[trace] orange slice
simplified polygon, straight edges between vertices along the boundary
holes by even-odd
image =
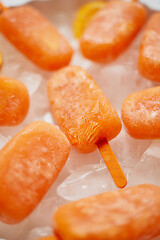
[[[102,1],[96,1],[94,2],[88,3],[82,6],[78,11],[75,19],[73,28],[75,37],[78,38],[80,38],[84,30],[91,19],[99,10],[105,6],[106,2]]]

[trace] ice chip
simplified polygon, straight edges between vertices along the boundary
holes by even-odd
[[[10,139],[6,137],[0,133],[0,150],[9,140]]]
[[[160,146],[160,142],[159,140],[155,140],[145,152],[140,160],[136,165],[134,169],[129,178],[128,185],[129,186],[140,184],[149,183],[154,184],[158,186],[160,186]]]
[[[60,184],[57,190],[58,194],[65,199],[71,201],[73,201],[93,195],[98,194],[104,192],[113,190],[117,188],[114,183],[107,169],[105,164],[90,164],[92,165],[87,165],[82,167],[78,169],[72,174],[68,177],[65,180],[65,181]],[[124,172],[127,176],[130,170],[126,168]]]
[[[25,232],[27,225],[27,220],[24,221],[19,224],[14,225],[10,225],[4,224],[0,222],[0,238],[8,240],[18,240],[23,238],[21,237]]]
[[[58,194],[64,198],[65,199],[71,201],[77,200],[91,195],[100,193],[105,191],[109,191],[109,189],[113,187],[113,182],[111,177],[107,171],[106,166],[103,164],[94,164],[86,166],[85,166],[78,169],[71,175],[59,186],[57,190]]]
[[[24,83],[27,87],[29,91],[29,94],[32,95],[37,91],[40,85],[42,78],[42,76],[38,74],[29,72],[28,71],[24,71],[21,75],[21,81],[24,82]]]
[[[151,142],[151,140],[143,140],[135,139],[129,136],[123,127],[122,130],[120,134],[114,139],[110,142],[110,144],[114,152],[118,159],[120,164],[122,163],[125,166],[134,167],[135,165],[140,159],[144,152],[149,146]],[[136,148],[136,152],[135,150]]]
[[[25,239],[28,240],[35,240],[37,238],[48,236],[53,234],[52,229],[50,227],[46,226],[42,227],[38,227],[34,229],[31,230],[27,238]]]

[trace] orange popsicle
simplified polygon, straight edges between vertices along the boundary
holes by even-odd
[[[114,180],[119,187],[124,187],[126,184],[126,180],[122,171],[108,143],[108,141],[117,136],[121,129],[121,122],[116,111],[113,107],[100,88],[91,77],[82,68],[75,66],[70,66],[60,70],[52,77],[48,83],[48,94],[52,112],[54,117],[69,140],[71,144],[82,152],[92,152],[98,146],[101,153]]]
[[[18,223],[27,217],[36,207],[55,180],[65,163],[69,155],[70,148],[68,140],[62,132],[56,127],[51,124],[44,122],[38,121],[29,125],[16,135],[4,146],[0,152],[0,220],[5,223],[12,224]]]
[[[160,188],[153,185],[146,184],[115,191],[103,193],[98,195],[79,200],[62,206],[55,212],[53,220],[53,226],[55,234],[62,240],[130,240],[128,239],[137,240],[150,240],[160,234]]]
[[[146,139],[155,139],[160,138],[160,86],[152,88],[136,92],[128,96],[124,101],[122,107],[122,119],[127,130],[130,135],[135,138]]]
[[[139,62],[138,64],[140,73],[145,77],[151,80],[160,82],[160,40],[159,42],[160,36],[160,30],[159,26],[160,18],[160,13],[154,13],[149,19],[144,32],[140,48],[139,57]]]
[[[54,70],[63,67],[69,63],[73,53],[72,49],[68,42],[57,30],[47,19],[46,20],[42,14],[32,7],[28,6],[13,8],[5,10],[0,16],[0,30],[10,42],[14,44],[16,48],[20,50],[23,54],[37,65],[43,69],[48,70]]]
[[[27,89],[23,83],[17,80],[1,76],[0,77],[0,126],[11,126],[16,125],[22,122],[26,116],[28,112],[29,106],[29,94]]]
[[[125,50],[136,35],[144,23],[146,18],[146,11],[144,7],[139,3],[135,2],[115,1],[110,1],[112,2],[107,2],[106,6],[99,11],[93,17],[84,31],[80,41],[80,45],[83,55],[87,58],[94,61],[100,61],[111,62],[116,58]]]
[[[59,239],[55,236],[50,236],[48,237],[44,237],[36,239],[37,240],[57,240]]]

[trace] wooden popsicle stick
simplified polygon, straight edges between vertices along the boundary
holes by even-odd
[[[97,144],[97,148],[98,147],[101,154],[110,173],[117,187],[122,188],[124,188],[126,186],[127,182],[127,180],[116,158],[107,140],[105,140]]]

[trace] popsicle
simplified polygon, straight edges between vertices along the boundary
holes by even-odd
[[[16,125],[22,122],[25,118],[28,112],[29,108],[29,94],[27,89],[25,85],[21,82],[17,80],[9,78],[2,76],[0,76],[0,126],[11,126]]]
[[[51,124],[40,121],[32,123],[12,138],[0,151],[0,221],[9,224],[14,224],[18,223],[27,217],[35,208],[44,196],[54,182],[65,163],[69,155],[70,147],[68,140],[62,132],[58,128]]]
[[[35,8],[28,6],[24,6],[20,7],[7,9],[2,10],[0,17],[0,30],[9,41],[28,58],[41,68],[47,70],[51,71],[62,67],[66,65],[70,62],[73,52],[72,48],[68,42],[48,20],[39,12]]]
[[[37,240],[57,240],[59,239],[55,236],[50,236],[48,237],[44,237],[36,239]]]
[[[72,145],[82,152],[91,152],[98,147],[115,182],[118,187],[124,187],[126,184],[126,179],[111,148],[110,147],[108,141],[117,136],[121,129],[121,122],[116,111],[113,107],[100,88],[88,73],[78,66],[69,66],[56,72],[51,78],[48,83],[47,90],[52,112],[55,119],[60,126],[60,127],[67,137]]]
[[[80,45],[83,55],[87,58],[94,61],[103,62],[110,62],[117,58],[129,45],[139,31],[143,25],[146,19],[146,11],[143,5],[137,2],[113,1],[109,1],[111,2],[107,2],[105,7],[98,11],[88,24],[85,29],[80,40]]]
[[[159,42],[160,36],[160,30],[159,26],[160,18],[160,13],[154,13],[149,19],[145,29],[141,43],[139,54],[139,60],[138,65],[140,73],[145,77],[153,81],[157,81],[160,82],[160,40]]]
[[[130,135],[135,138],[144,139],[155,139],[160,138],[160,86],[156,87],[155,87],[136,92],[129,95],[124,101],[122,107],[122,119],[127,130]]]
[[[56,235],[62,240],[108,240],[143,240],[141,239],[150,240],[160,234],[160,188],[156,186],[148,184],[144,184],[116,191],[108,192],[93,196],[70,203],[67,204],[58,208],[53,217],[53,228]]]

